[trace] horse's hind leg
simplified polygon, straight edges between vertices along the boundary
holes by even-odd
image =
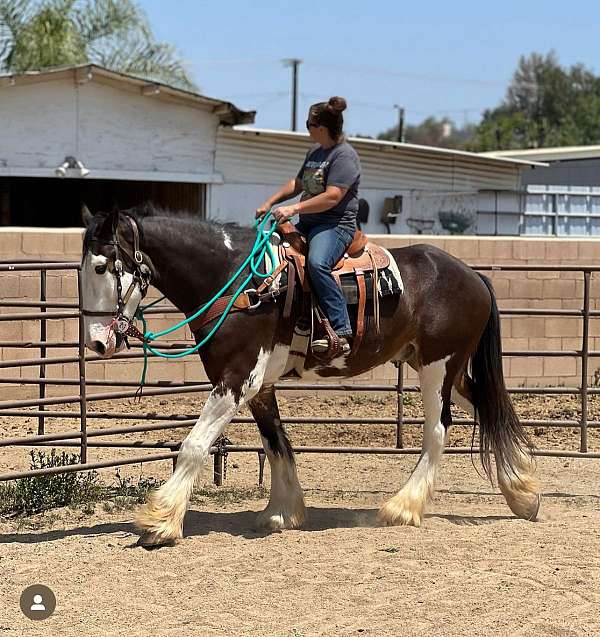
[[[436,470],[443,453],[447,428],[450,424],[450,394],[457,367],[452,356],[418,368],[424,413],[423,444],[421,456],[406,485],[381,508],[378,517],[383,523],[393,525],[409,525],[420,526],[426,503],[433,493]]]
[[[277,530],[285,528],[295,528],[301,525],[305,518],[305,510],[303,494],[298,480],[293,452],[288,437],[281,423],[275,393],[273,385],[262,389],[249,403],[250,408],[259,428],[264,448],[269,460],[271,475],[271,489],[269,502],[266,508],[258,516],[258,526],[270,530]]]
[[[536,520],[539,510],[540,503],[539,488],[539,483],[534,476],[534,468],[532,459],[524,453],[517,450],[513,456],[513,470],[506,469],[501,463],[496,462],[496,473],[499,487],[509,507],[514,514],[523,519]],[[471,388],[472,380],[464,373],[458,376],[452,391],[452,401],[477,421]]]

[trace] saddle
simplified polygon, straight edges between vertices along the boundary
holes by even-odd
[[[279,264],[271,275],[266,278],[256,290],[248,290],[237,297],[229,311],[231,313],[252,310],[265,301],[272,301],[284,294],[283,318],[290,318],[293,307],[297,280],[302,294],[302,311],[300,318],[305,318],[307,324],[313,325],[312,316],[316,318],[330,345],[328,352],[319,358],[325,361],[330,360],[340,353],[340,345],[337,335],[320,309],[314,302],[314,296],[311,291],[309,279],[305,270],[308,247],[306,240],[290,221],[278,226],[278,231],[282,238],[279,248]],[[348,275],[355,277],[357,289],[357,313],[356,328],[350,355],[354,355],[361,345],[365,331],[365,314],[367,299],[367,287],[365,281],[365,274],[369,274],[372,293],[375,328],[379,335],[379,310],[378,279],[379,271],[389,267],[390,261],[388,253],[376,244],[369,242],[365,234],[357,230],[353,240],[344,255],[334,267],[332,275],[342,289],[341,277]],[[209,323],[222,315],[231,299],[231,295],[220,298],[203,314],[190,322],[190,329],[195,332],[202,329]],[[288,283],[274,291],[271,286],[286,270]]]
[[[378,274],[381,269],[387,268],[390,264],[388,253],[375,244],[369,242],[365,234],[358,229],[345,254],[334,267],[332,274],[338,285],[342,288],[341,276],[351,275],[356,278],[358,295],[356,329],[350,355],[354,355],[361,345],[365,331],[365,315],[367,296],[367,288],[365,282],[365,273],[371,273],[373,289],[373,312],[376,330],[379,334],[379,319]],[[279,247],[280,263],[288,263],[293,266],[287,268],[288,278],[286,298],[283,313],[283,318],[288,318],[291,313],[296,277],[299,282],[304,295],[303,308],[306,314],[307,306],[311,306],[311,316],[315,316],[331,346],[325,358],[330,359],[339,354],[339,340],[326,318],[317,306],[313,306],[313,297],[311,293],[309,280],[305,272],[308,245],[306,240],[290,221],[279,226],[278,230],[282,236],[282,241]]]

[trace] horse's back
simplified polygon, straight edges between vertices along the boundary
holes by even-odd
[[[432,326],[450,320],[455,324],[460,318],[465,324],[472,320],[476,323],[487,322],[491,306],[490,293],[480,275],[464,262],[435,246],[424,244],[418,244],[389,250],[397,264],[403,280],[406,302],[414,319]]]

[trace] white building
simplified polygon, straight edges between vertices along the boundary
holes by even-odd
[[[362,167],[360,194],[370,204],[369,222],[362,227],[371,233],[385,233],[386,229],[394,233],[447,233],[440,220],[440,213],[456,213],[460,216],[472,217],[474,223],[465,232],[473,234],[518,234],[519,215],[521,208],[521,173],[546,164],[521,159],[488,157],[475,153],[425,146],[361,138],[348,138],[360,156]],[[216,218],[238,221],[249,219],[253,208],[286,181],[295,176],[311,143],[308,134],[258,129],[244,126],[220,128],[217,141],[216,170],[223,175],[223,182],[211,188],[209,213]],[[393,223],[388,225],[381,221],[388,211],[399,216],[387,218]]]
[[[112,208],[115,204],[127,207],[148,199],[176,208],[184,208],[204,214],[208,187],[223,180],[214,165],[218,126],[254,122],[254,114],[241,111],[232,104],[108,70],[93,64],[19,75],[0,77],[0,119],[2,126],[0,149],[0,225],[71,226],[79,225],[80,202],[85,201],[91,210]],[[84,178],[79,167],[67,169],[65,179],[57,178],[56,171],[68,157],[75,158],[90,173]]]
[[[281,184],[296,175],[311,141],[307,134],[247,128],[254,120],[254,112],[243,112],[230,103],[90,65],[0,77],[0,120],[3,124],[0,148],[0,225],[77,226],[82,201],[92,210],[130,207],[150,199],[160,205],[218,219],[250,224],[256,207]],[[461,151],[360,138],[349,139],[360,155],[363,171],[359,195],[369,203],[370,213],[364,228],[371,233],[391,232],[398,233],[422,232],[438,234],[454,230],[482,234],[518,234],[523,172],[545,164],[521,158],[494,157]]]

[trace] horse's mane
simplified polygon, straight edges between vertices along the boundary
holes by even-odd
[[[175,233],[180,237],[191,238],[201,236],[214,236],[215,240],[222,242],[223,233],[224,229],[229,235],[247,237],[250,229],[233,222],[222,222],[218,220],[200,218],[198,214],[186,210],[163,208],[151,202],[144,202],[143,204],[119,211],[134,218],[138,224],[141,238],[143,241],[144,229],[144,221],[149,220],[161,220],[161,233]],[[94,215],[93,222],[89,225],[84,238],[84,251],[88,246],[95,231],[106,219],[112,213],[106,212],[99,212]]]
[[[165,208],[157,205],[148,201],[135,207],[120,211],[129,215],[142,222],[147,218],[158,218],[167,220],[174,220],[177,222],[192,225],[202,229],[212,228],[216,229],[229,228],[227,229],[244,228],[235,222],[223,222],[216,219],[203,219],[199,217],[197,213],[193,213],[187,210]]]

